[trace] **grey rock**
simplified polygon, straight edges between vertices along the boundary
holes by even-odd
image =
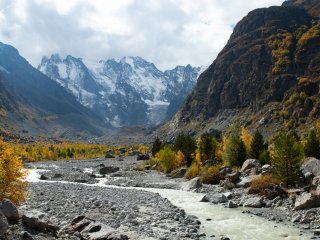
[[[17,207],[9,200],[7,199],[3,199],[0,204],[0,208],[2,211],[2,212],[6,217],[9,221],[17,221],[21,218],[20,217]]]
[[[227,193],[223,193],[223,194],[227,199],[231,199],[233,195],[232,192],[225,192]]]
[[[202,198],[201,202],[210,202],[216,204],[220,203],[224,203],[228,201],[228,199],[225,195],[217,193],[215,194],[207,194]]]
[[[200,188],[202,185],[201,181],[199,177],[196,177],[192,179],[187,183],[187,185],[185,189],[187,190],[191,190]]]
[[[271,165],[267,164],[263,165],[261,169],[262,173],[266,173],[264,174],[268,173],[272,173],[273,171],[273,167]]]
[[[320,205],[320,196],[315,196],[310,193],[305,193],[307,192],[303,193],[296,198],[295,205],[295,210],[310,209],[310,208],[319,207]]]
[[[3,214],[1,210],[0,211],[0,238],[3,237],[4,237],[4,235],[7,231],[9,227],[9,225],[7,219],[4,214]]]
[[[300,169],[303,173],[304,174],[308,173],[309,172],[313,174],[315,176],[320,176],[320,160],[317,159],[312,157],[310,157],[305,159],[304,159]]]
[[[28,227],[40,230],[44,230],[47,228],[49,221],[48,215],[42,212],[36,210],[32,210],[34,211],[26,212],[22,215],[22,222]]]
[[[224,166],[219,169],[219,173],[225,176],[228,174],[231,174],[232,172],[232,168],[229,166]]]
[[[236,183],[239,179],[241,175],[241,173],[237,171],[235,171],[231,173],[226,175],[226,179],[227,179],[231,182]]]
[[[301,215],[298,213],[296,213],[292,216],[291,221],[291,222],[295,223],[300,221],[301,219]]]
[[[115,158],[115,156],[113,154],[109,153],[107,153],[105,157],[106,158]]]
[[[253,168],[261,168],[261,164],[260,164],[259,160],[255,159],[247,159],[243,164],[240,171],[243,172],[249,170]]]
[[[320,185],[318,185],[316,190],[316,194],[319,195],[320,195]]]
[[[180,168],[172,177],[173,178],[183,178],[185,176],[187,169],[188,168],[182,167],[184,168]]]
[[[228,180],[224,180],[226,181],[223,181],[222,185],[225,189],[229,189],[230,190],[235,188],[236,186],[234,183]]]
[[[260,208],[261,208],[263,204],[262,204],[263,202],[261,197],[252,197],[254,198],[250,198],[246,200],[245,201],[243,205],[245,207]]]
[[[317,186],[320,185],[320,176],[317,176],[313,178],[312,184]]]
[[[120,170],[119,167],[110,166],[107,166],[103,167],[99,169],[99,173],[103,175],[108,174],[114,173]]]
[[[234,202],[235,201],[229,200],[227,206],[229,208],[237,208],[238,206],[239,205]]]
[[[151,157],[147,154],[138,154],[137,159],[137,161],[149,160],[150,158]]]
[[[239,187],[244,187],[246,188],[250,186],[251,182],[255,179],[259,177],[259,175],[250,175],[252,176],[243,177],[239,180],[241,181],[237,183],[236,186]]]

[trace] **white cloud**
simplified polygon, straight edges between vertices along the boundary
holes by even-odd
[[[226,1],[214,0],[121,0],[114,1],[95,0],[0,0],[0,41],[11,44],[19,50],[34,66],[38,65],[43,55],[48,55],[57,52],[63,55],[70,54],[76,57],[81,57],[93,60],[112,58],[120,58],[124,56],[140,56],[154,63],[161,68],[172,68],[177,65],[185,65],[189,63],[195,66],[206,65],[211,63],[226,43],[232,31],[232,27],[251,10],[261,7],[267,7],[273,5],[280,5],[283,0],[230,0]]]

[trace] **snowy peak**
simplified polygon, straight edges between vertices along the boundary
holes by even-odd
[[[72,93],[80,103],[92,109],[98,114],[104,117],[105,121],[110,123],[116,127],[123,126],[128,126],[140,124],[155,125],[162,123],[169,116],[168,111],[173,112],[177,109],[194,87],[201,68],[195,68],[190,65],[185,66],[178,66],[171,70],[161,71],[152,63],[140,57],[124,57],[118,60],[114,59],[109,59],[97,61],[91,61],[75,57],[68,55],[63,61],[58,54],[54,54],[49,58],[43,57],[38,69]],[[176,102],[172,106],[172,101]]]

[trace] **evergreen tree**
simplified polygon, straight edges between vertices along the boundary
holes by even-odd
[[[275,139],[274,146],[274,152],[272,162],[276,169],[276,173],[280,179],[284,182],[286,186],[293,185],[297,179],[298,180],[301,175],[300,169],[301,153],[301,149],[298,141],[294,132],[290,131],[291,132],[283,132],[279,134],[279,136]]]
[[[226,162],[231,166],[237,166],[241,167],[243,163],[246,159],[246,149],[244,144],[238,133],[238,129],[233,129],[228,138],[227,138],[225,150],[223,158],[225,162]]]
[[[187,162],[188,166],[190,166],[193,160],[192,155],[195,151],[197,148],[195,140],[190,136],[188,134],[180,133],[176,138],[174,144],[174,149],[175,151],[179,151],[180,150],[184,155]]]
[[[152,150],[152,156],[155,156],[156,154],[157,153],[162,149],[163,145],[161,141],[157,136],[154,142],[153,141]]]
[[[251,149],[249,153],[249,157],[253,159],[259,159],[261,155],[266,149],[266,147],[263,138],[262,134],[257,129],[254,134],[252,143],[251,144]]]
[[[306,143],[304,147],[304,152],[306,157],[313,157],[319,159],[320,159],[320,142],[316,135],[316,132],[313,130],[311,130],[308,135],[306,141]]]

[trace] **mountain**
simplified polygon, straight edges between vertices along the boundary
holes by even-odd
[[[115,127],[127,126],[144,125],[154,126],[159,124],[174,114],[188,95],[192,90],[201,69],[189,66],[178,66],[172,70],[160,71],[154,64],[147,61],[140,57],[125,57],[119,60],[111,59],[94,62],[69,56],[62,60],[58,54],[54,54],[49,58],[43,57],[38,69],[73,94],[82,105],[91,109],[105,120],[105,122],[110,123]]]
[[[190,130],[198,132],[207,131],[214,129],[225,130],[230,123],[237,120],[250,129],[260,128],[266,135],[284,125],[302,129],[318,119],[320,114],[320,96],[319,91],[320,77],[320,5],[318,0],[295,0],[286,2],[281,6],[276,6],[268,8],[257,9],[251,12],[236,25],[230,39],[209,68],[200,75],[195,88],[175,115],[161,130],[167,133],[173,133],[178,129]]]
[[[18,133],[20,132],[43,135],[48,134],[59,137],[90,135],[98,136],[102,135],[106,129],[105,125],[99,117],[76,101],[75,97],[58,84],[36,69],[31,66],[24,58],[20,56],[17,50],[12,46],[0,43],[0,119],[1,127],[8,128]]]

